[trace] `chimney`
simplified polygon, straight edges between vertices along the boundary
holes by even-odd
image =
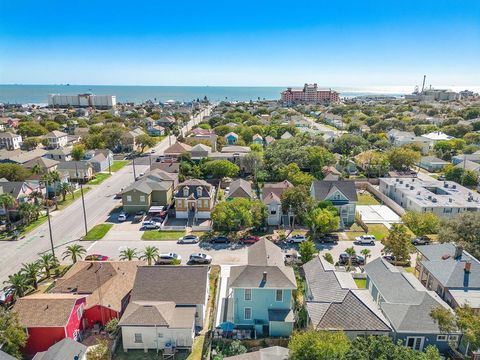
[[[463,252],[463,247],[461,245],[457,245],[455,248],[455,257],[454,255],[455,260],[460,260],[462,256]]]
[[[263,275],[262,282],[265,283],[266,283],[267,279],[267,272],[265,271],[264,270]]]
[[[465,274],[466,273],[470,273],[471,269],[471,261],[466,261],[464,267]]]

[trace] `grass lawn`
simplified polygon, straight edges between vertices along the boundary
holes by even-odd
[[[48,219],[47,215],[42,215],[44,216],[41,216],[36,220],[31,223],[22,229],[20,233],[20,236],[23,236],[36,228],[42,224]]]
[[[382,224],[367,224],[369,229],[368,233],[375,236],[377,240],[381,240],[386,236],[388,235],[388,229]],[[365,233],[362,228],[355,224],[349,229],[354,230],[352,231],[345,232],[349,240],[354,240],[356,236],[364,235]]]
[[[366,287],[366,279],[357,279],[355,278],[354,280],[356,284],[359,289],[365,289]]]
[[[150,230],[146,230],[142,236],[142,240],[179,240],[177,239],[185,235],[185,231],[166,231]]]
[[[358,193],[357,195],[358,199],[357,205],[380,205],[380,204],[375,197],[373,197],[370,193],[366,192],[362,193]]]
[[[68,206],[69,205],[76,200],[81,198],[81,190],[79,189],[75,191],[74,194],[75,197],[72,197],[72,194],[67,194],[65,200],[66,201],[59,201],[58,204],[58,209],[61,210]],[[92,189],[89,187],[83,187],[83,190],[84,194],[85,194]],[[62,198],[61,195],[60,198]]]
[[[103,223],[105,224],[100,224],[96,225],[91,229],[88,232],[82,239],[83,240],[88,240],[90,241],[95,240],[99,240],[103,238],[111,228],[112,228],[113,224],[109,224]]]
[[[111,176],[110,174],[106,173],[97,173],[96,175],[95,173],[95,178],[91,179],[88,183],[88,184],[93,185],[98,185],[100,184],[105,180]]]
[[[114,163],[112,165],[111,163],[110,170],[113,172],[115,172],[119,170],[125,166],[131,161],[127,160],[116,160],[112,162]]]

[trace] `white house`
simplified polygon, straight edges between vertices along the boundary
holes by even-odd
[[[22,136],[20,135],[8,132],[3,132],[5,133],[0,133],[0,148],[4,148],[8,150],[15,150],[20,149],[22,142]]]
[[[283,224],[283,213],[281,205],[281,195],[289,188],[294,187],[291,183],[286,180],[282,182],[266,184],[262,190],[262,201],[267,207],[268,214],[267,221],[268,226],[277,226]]]
[[[45,135],[45,139],[47,139],[48,143],[48,148],[51,149],[55,149],[62,148],[66,146],[68,142],[68,136],[67,134],[60,131],[55,130]]]

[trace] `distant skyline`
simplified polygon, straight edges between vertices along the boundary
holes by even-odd
[[[374,0],[333,2],[321,1],[287,2],[283,1],[202,2],[182,1],[178,2],[144,1],[132,2],[108,0],[89,4],[84,2],[51,0],[47,2],[0,0],[0,84],[47,84],[213,86],[299,86],[306,82],[316,82],[322,87],[345,87],[406,92],[421,84],[423,75],[427,74],[427,85],[456,89],[471,88],[480,90],[480,0],[432,0],[395,2]]]

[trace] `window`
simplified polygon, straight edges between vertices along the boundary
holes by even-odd
[[[140,333],[135,333],[134,336],[134,342],[137,343],[143,343],[142,338],[142,334]]]
[[[283,300],[283,290],[276,290],[276,301],[278,302],[282,302]]]
[[[414,350],[418,351],[422,351],[423,349],[424,337],[407,337],[406,346]]]
[[[277,211],[276,213],[276,210],[271,210],[270,213],[272,215],[276,215]]]
[[[447,335],[437,335],[437,341],[447,341]]]
[[[245,289],[244,292],[244,300],[246,301],[250,301],[252,298],[252,290],[250,289]]]
[[[458,335],[450,335],[448,338],[449,341],[453,342],[457,342],[459,338]]]
[[[77,319],[81,320],[80,319],[82,318],[84,310],[84,304],[82,303],[77,310]]]
[[[163,338],[164,337],[163,333],[158,333],[158,338]]]
[[[132,200],[132,199],[131,195],[127,195],[126,200],[128,201],[126,202],[131,202]]]
[[[251,320],[252,318],[252,309],[250,308],[244,308],[244,320]]]
[[[142,195],[140,197],[140,202],[145,202],[145,197],[146,196]]]

